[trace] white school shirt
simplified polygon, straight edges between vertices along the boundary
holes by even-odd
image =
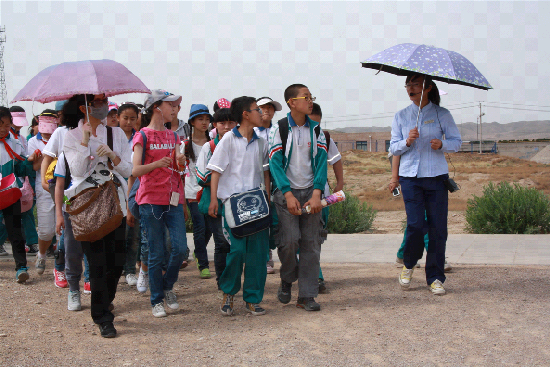
[[[46,146],[46,143],[44,143],[45,139],[44,140],[39,132],[37,135],[32,137],[28,142],[27,155],[30,156],[37,149],[43,152]],[[39,186],[41,190],[42,189],[41,174],[41,170],[40,168],[36,171],[35,186]],[[48,142],[50,141],[45,141]]]
[[[57,128],[52,134],[47,144],[42,153],[50,156],[54,158],[58,157],[61,153],[63,149],[64,141],[65,136],[68,130],[68,128],[64,126]]]
[[[189,160],[188,170],[185,175],[185,198],[191,200],[196,200],[197,194],[202,188],[197,182],[196,173],[196,162]],[[198,145],[191,141],[194,153],[197,160],[200,154],[202,146]],[[180,145],[180,153],[184,153],[185,145]]]
[[[289,119],[289,123],[292,127],[292,151],[289,164],[286,173],[291,189],[306,189],[313,186],[314,174],[311,162],[311,155],[310,151],[311,147],[311,140],[309,124],[308,122],[302,126],[297,126],[294,122]],[[287,145],[291,144],[287,141]]]
[[[271,126],[267,128],[261,127],[254,127],[254,130],[258,137],[263,138],[267,141],[269,142],[269,135],[272,125],[269,125]]]
[[[327,162],[329,165],[333,165],[342,159],[341,155],[335,143],[332,138],[330,138],[329,147],[328,151]],[[326,197],[331,194],[330,192],[330,188],[327,181],[324,191],[324,196]]]
[[[68,131],[65,136],[63,151],[71,172],[72,181],[70,186],[64,193],[70,199],[82,190],[88,187],[85,182],[87,178],[97,174],[95,169],[100,164],[99,171],[107,167],[108,158],[105,156],[99,157],[96,152],[99,146],[107,143],[107,130],[105,125],[101,124],[96,128],[97,137],[91,136],[87,147],[81,145],[83,120],[81,120],[77,128]],[[118,191],[123,215],[126,216],[126,205],[128,189],[126,179],[132,174],[131,152],[128,146],[128,140],[123,130],[118,127],[112,128],[113,134],[113,151],[121,160],[119,164],[112,170],[113,174],[117,177],[121,184]]]
[[[207,166],[207,170],[215,171],[221,174],[218,186],[217,197],[223,201],[230,197],[232,194],[241,193],[259,187],[264,181],[263,172],[269,170],[268,143],[262,138],[260,138],[254,133],[250,142],[240,134],[236,126],[232,131],[225,134],[217,146]],[[259,140],[262,140],[263,144],[262,161],[263,167],[259,168]]]

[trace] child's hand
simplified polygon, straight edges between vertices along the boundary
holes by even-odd
[[[305,208],[309,205],[311,209],[310,212],[310,214],[314,214],[320,212],[321,212],[322,208],[321,200],[320,200],[319,196],[318,196],[314,194],[311,199],[307,202],[305,203],[303,207]]]
[[[393,177],[388,186],[391,193],[394,189],[399,186],[399,182],[398,179],[395,179]]]
[[[218,208],[218,202],[216,199],[215,201],[211,201],[208,212],[211,217],[217,218]]]
[[[129,210],[128,208],[127,213],[126,221],[128,226],[130,227],[134,227],[135,225],[135,218]]]
[[[92,131],[92,128],[90,122],[85,122],[82,126],[82,135],[83,133],[81,144],[85,146],[87,146],[88,143],[90,139]]]
[[[291,191],[289,191],[285,193],[285,198],[287,202],[287,208],[290,213],[294,215],[298,216],[302,214],[299,201],[295,198]]]
[[[343,190],[343,186],[345,185],[341,184],[337,184],[337,186],[335,187],[333,192],[335,193],[340,191]]]
[[[171,166],[172,161],[170,157],[164,157],[159,160],[155,162],[157,166],[157,168],[166,168]]]
[[[179,165],[181,166],[185,166],[185,163],[186,159],[184,154],[176,154],[176,159]]]
[[[61,235],[61,230],[65,228],[64,220],[62,216],[56,216],[56,231],[57,235]]]

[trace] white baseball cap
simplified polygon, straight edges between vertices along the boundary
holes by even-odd
[[[279,102],[275,101],[268,97],[262,97],[256,100],[258,106],[262,106],[267,104],[271,104],[274,106],[275,110],[276,111],[280,111],[282,110],[282,106]]]

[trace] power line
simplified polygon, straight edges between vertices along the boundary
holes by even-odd
[[[510,107],[498,106],[494,106],[486,105],[486,107],[502,109],[522,110],[525,111],[543,112],[549,112],[550,114],[550,110],[542,110],[526,109]]]
[[[526,106],[543,107],[550,108],[550,106],[539,105],[531,104],[520,104],[516,103],[498,102],[492,102],[488,101],[487,103],[494,104],[506,104],[513,105]]]

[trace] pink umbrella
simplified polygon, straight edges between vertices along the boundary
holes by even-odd
[[[92,60],[63,63],[51,66],[43,70],[30,80],[24,88],[19,92],[11,103],[18,101],[37,101],[43,103],[68,99],[77,94],[104,94],[108,97],[121,94],[132,93],[152,93],[141,81],[123,65],[117,62],[103,59],[105,60]]]

